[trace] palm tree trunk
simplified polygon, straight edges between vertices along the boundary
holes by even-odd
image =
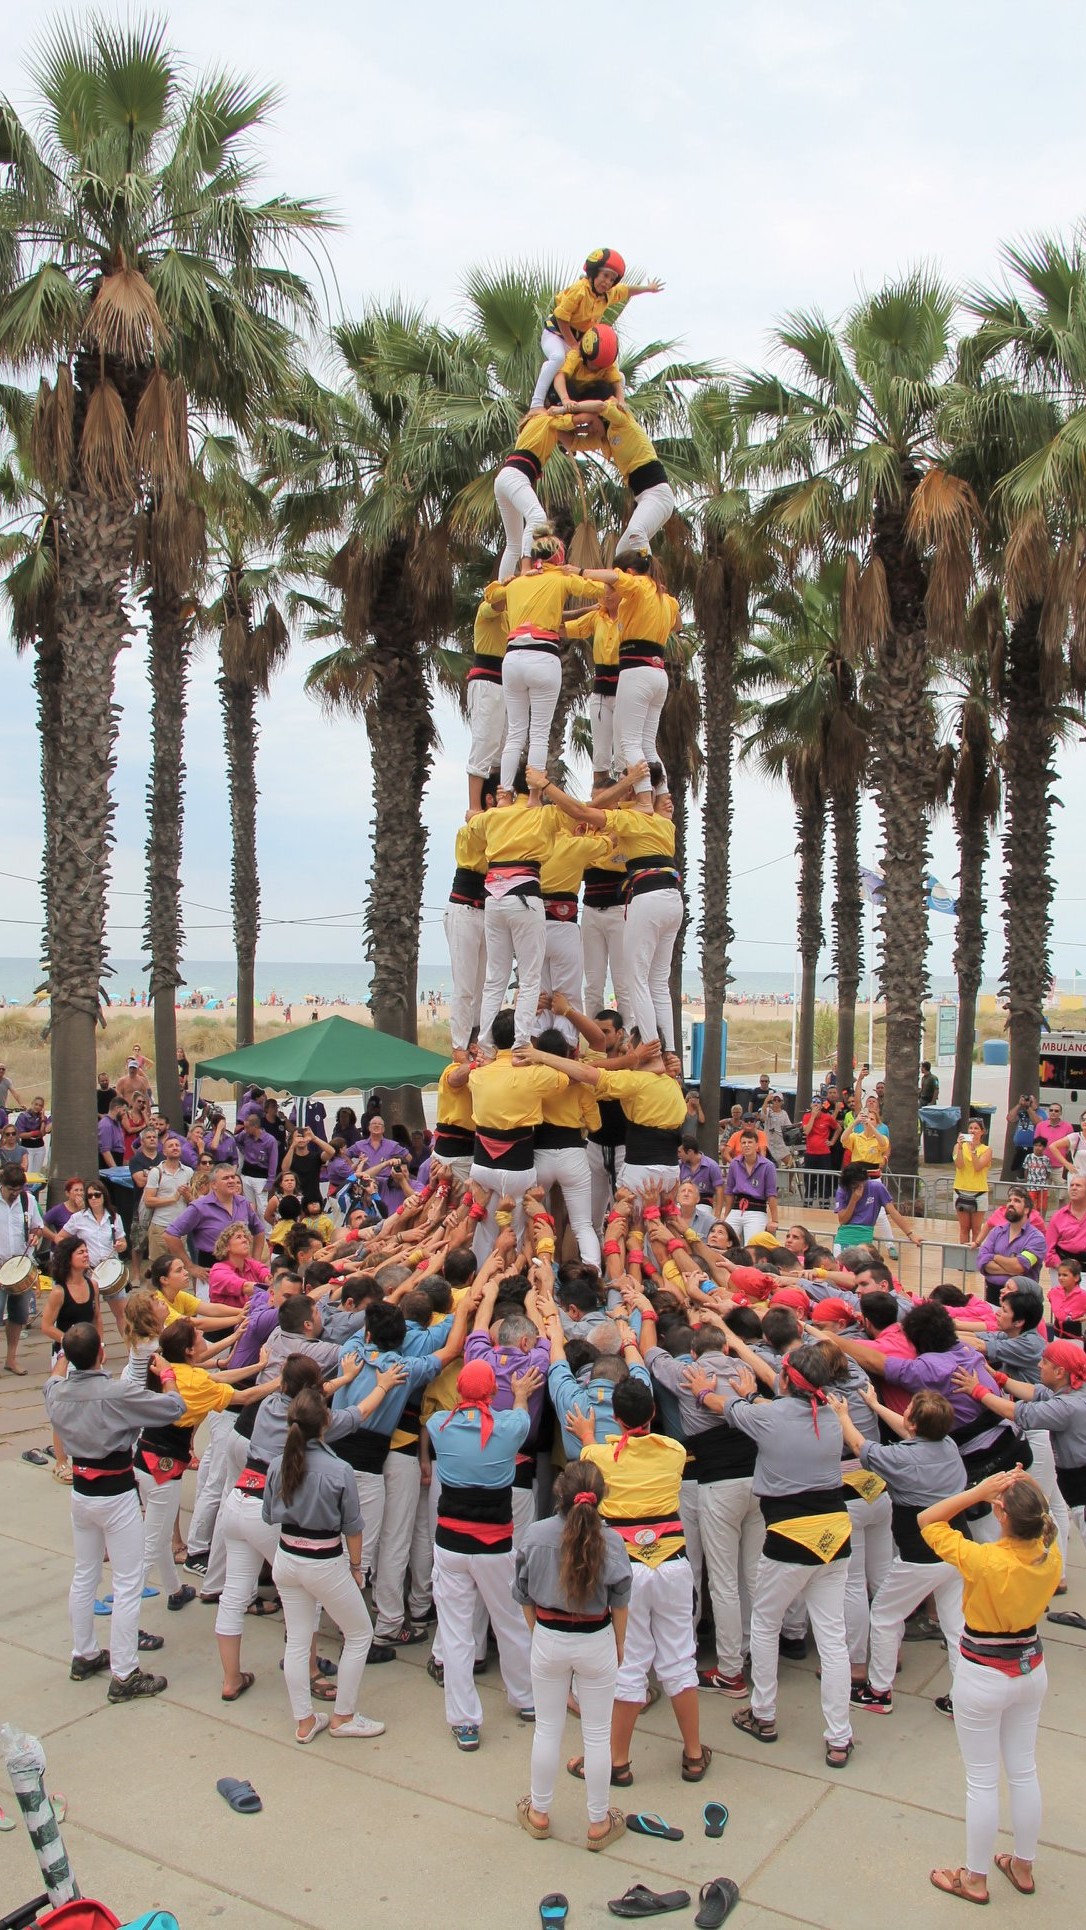
[[[217,680],[222,706],[229,792],[232,851],[231,897],[237,979],[236,1042],[239,1049],[255,1042],[255,960],[260,918],[260,892],[256,842],[256,808],[258,793],[255,778],[257,742],[256,695],[251,683],[228,678],[222,671]]]
[[[1006,931],[1002,992],[1008,1004],[1010,1053],[1008,1091],[1012,1109],[1020,1093],[1037,1093],[1043,1005],[1051,977],[1052,827],[1053,788],[1056,780],[1053,719],[1043,692],[1039,603],[1030,603],[1010,628],[1005,676],[1006,728],[1004,751],[1005,806],[1003,899]],[[1009,1177],[1014,1156],[1013,1127],[1008,1124],[1004,1153],[1003,1177]]]
[[[959,888],[956,939],[953,960],[958,986],[958,1008],[951,1104],[958,1108],[961,1121],[968,1116],[976,1035],[976,1010],[981,983],[984,947],[983,876],[988,844],[982,790],[974,783],[971,794],[955,812],[959,851]]]
[[[97,1171],[96,1034],[106,962],[105,919],[115,805],[112,794],[118,719],[114,698],[115,664],[129,630],[124,598],[132,550],[132,518],[127,508],[89,498],[79,486],[71,487],[65,504],[65,539],[56,605],[60,672],[49,693],[59,739],[47,754],[54,811],[49,833],[49,892],[59,910],[49,922],[50,1029],[52,1110],[51,1171],[53,1175]]]
[[[150,619],[149,644],[152,752],[148,786],[147,895],[145,938],[150,956],[149,992],[153,1003],[156,1094],[160,1108],[178,1131],[183,1127],[181,1092],[177,1064],[176,989],[181,985],[180,962],[183,938],[180,898],[184,788],[183,737],[187,703],[188,635],[182,598],[156,587],[144,598]]]
[[[57,773],[63,750],[61,715],[61,689],[63,673],[63,653],[57,632],[55,607],[47,624],[36,640],[34,674],[38,713],[43,811],[42,893],[45,921],[43,952],[48,975],[48,962],[56,948],[56,918],[62,906],[52,884],[56,873],[56,844],[58,813]]]
[[[834,841],[834,869],[835,885],[833,911],[834,959],[837,985],[838,1023],[836,1051],[836,1071],[839,1084],[852,1086],[855,1057],[856,1006],[863,968],[863,903],[860,885],[859,846],[859,786],[855,783],[834,793],[831,800]]]
[[[735,935],[729,919],[730,860],[733,796],[733,747],[737,714],[735,671],[738,638],[727,616],[715,629],[705,631],[702,657],[705,746],[703,896],[701,936],[701,964],[705,1005],[705,1024],[700,1099],[705,1121],[701,1138],[714,1157],[719,1137],[720,1091],[722,1077],[723,1009],[728,981],[729,949]]]
[[[683,1062],[683,1024],[682,985],[684,961],[685,937],[689,921],[689,908],[686,887],[689,799],[689,784],[679,772],[667,770],[668,789],[674,804],[675,851],[676,865],[682,879],[683,916],[673,949],[669,979],[669,987],[677,1054]]]
[[[929,665],[924,604],[926,581],[923,562],[905,533],[904,524],[916,477],[909,473],[901,500],[876,506],[873,548],[885,571],[890,610],[886,632],[875,654],[872,741],[875,787],[882,828],[882,868],[885,881],[884,906],[879,922],[881,937],[880,980],[886,1007],[886,1117],[893,1149],[894,1171],[915,1175],[918,1163],[918,1093],[924,999],[927,991],[925,881],[929,868],[927,783],[935,751],[927,696]]]
[[[820,791],[803,798],[797,810],[799,873],[799,903],[798,936],[801,961],[801,978],[797,1038],[797,1086],[795,1116],[800,1119],[809,1107],[813,1083],[814,1047],[818,961],[823,941],[821,906],[823,880],[825,823],[824,804]]]

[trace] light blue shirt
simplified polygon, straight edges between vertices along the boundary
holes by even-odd
[[[527,1409],[519,1408],[492,1414],[493,1429],[484,1448],[482,1444],[479,1410],[467,1410],[446,1415],[434,1414],[425,1424],[431,1440],[438,1476],[444,1486],[495,1489],[512,1486],[515,1474],[517,1452],[529,1435],[530,1419]]]
[[[379,1407],[367,1416],[366,1426],[368,1431],[392,1436],[408,1403],[438,1375],[443,1364],[434,1357],[412,1358],[396,1352],[381,1352],[357,1338],[348,1342],[340,1351],[340,1370],[345,1356],[352,1354],[362,1357],[361,1371],[352,1382],[337,1390],[332,1400],[333,1411],[360,1404],[375,1387],[378,1372],[398,1363],[406,1369],[407,1379],[387,1392]]]
[[[594,1425],[596,1445],[600,1445],[621,1431],[621,1425],[615,1421],[613,1409],[614,1383],[608,1379],[594,1377],[587,1368],[585,1380],[577,1380],[563,1357],[550,1367],[547,1379],[548,1391],[561,1428],[563,1445],[568,1458],[575,1460],[580,1458],[582,1444],[579,1438],[566,1428],[565,1417],[570,1410],[591,1417]],[[639,1362],[631,1367],[631,1377],[649,1383],[649,1374]]]

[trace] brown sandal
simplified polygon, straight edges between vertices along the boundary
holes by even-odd
[[[712,1759],[712,1750],[707,1746],[703,1746],[698,1758],[690,1758],[684,1753],[682,1757],[682,1778],[685,1782],[697,1783],[704,1779]]]
[[[763,1744],[775,1744],[778,1739],[778,1732],[775,1721],[761,1720],[754,1716],[752,1708],[746,1707],[732,1714],[733,1726]]]
[[[530,1836],[537,1840],[544,1840],[550,1835],[550,1828],[549,1819],[545,1826],[541,1826],[533,1822],[531,1818],[532,1803],[530,1793],[518,1801],[516,1808],[516,1813],[519,1824]]]
[[[947,1868],[931,1870],[930,1875],[930,1882],[939,1891],[976,1905],[986,1905],[990,1902],[987,1892],[982,1896],[975,1895],[964,1888],[962,1880],[962,1867],[952,1870]],[[947,1879],[940,1882],[940,1878]]]
[[[612,1765],[610,1776],[610,1783],[612,1787],[626,1788],[632,1786],[634,1781],[631,1765],[628,1763],[620,1765]],[[584,1756],[571,1759],[566,1764],[567,1773],[580,1780],[584,1781]]]
[[[1031,1896],[1035,1894],[1036,1886],[1032,1878],[1028,1887],[1020,1882],[1014,1873],[1013,1866],[1014,1859],[1012,1855],[1007,1853],[997,1853],[994,1859],[995,1866],[1007,1879],[1019,1894],[1026,1896]]]
[[[601,1851],[624,1834],[627,1828],[625,1816],[622,1811],[615,1809],[608,1809],[608,1827],[605,1833],[597,1837],[586,1835],[585,1849],[592,1853]]]

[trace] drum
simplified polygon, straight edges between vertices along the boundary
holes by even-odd
[[[11,1258],[0,1267],[0,1288],[15,1292],[26,1291],[32,1284],[36,1269],[32,1259],[28,1254]]]
[[[130,1276],[128,1267],[119,1257],[114,1255],[105,1259],[92,1270],[92,1276],[102,1297],[108,1299],[124,1291],[127,1286]]]

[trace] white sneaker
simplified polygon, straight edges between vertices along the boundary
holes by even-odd
[[[385,1723],[355,1713],[348,1722],[331,1728],[332,1738],[349,1738],[372,1739],[385,1733]]]

